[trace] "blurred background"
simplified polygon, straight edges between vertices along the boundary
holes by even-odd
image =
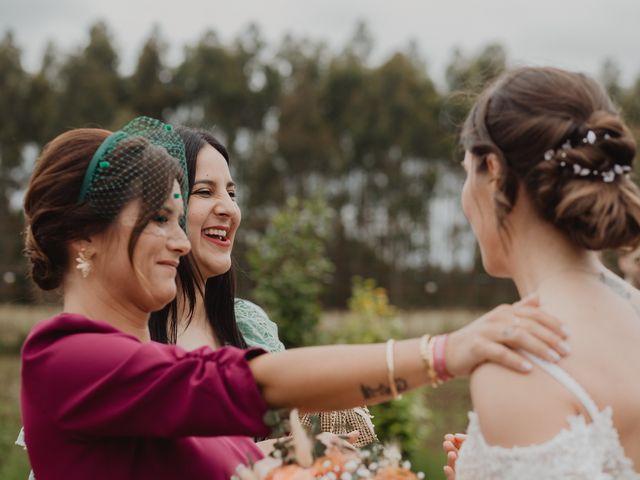
[[[137,115],[149,115],[172,123],[209,128],[229,148],[243,219],[234,251],[240,296],[259,302],[277,323],[287,346],[323,343],[376,341],[456,328],[498,303],[517,299],[511,283],[484,275],[473,237],[460,210],[459,195],[463,179],[456,134],[477,90],[506,68],[519,65],[550,65],[587,72],[604,82],[640,139],[640,34],[633,19],[640,19],[640,3],[630,0],[607,3],[591,0],[486,1],[424,2],[401,0],[392,4],[377,0],[298,2],[291,0],[218,2],[189,0],[163,5],[151,1],[0,0],[0,339],[0,479],[25,479],[28,471],[26,454],[13,444],[19,428],[19,348],[33,323],[59,311],[57,295],[44,296],[31,287],[22,255],[22,193],[39,151],[56,135],[70,128],[91,126],[116,129]],[[417,468],[438,479],[444,458],[438,449],[444,432],[464,430],[469,402],[464,381],[455,381],[436,390],[428,389],[374,409],[381,438],[398,440]]]

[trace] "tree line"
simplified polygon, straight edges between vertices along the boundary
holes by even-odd
[[[376,63],[370,59],[374,41],[365,24],[358,24],[351,39],[337,52],[316,40],[285,36],[278,46],[266,44],[257,25],[250,25],[233,40],[224,43],[213,31],[206,31],[194,44],[186,46],[177,65],[167,63],[168,43],[157,28],[147,37],[131,74],[121,73],[119,53],[107,24],[100,22],[90,27],[88,41],[71,52],[62,52],[49,43],[36,71],[27,71],[22,64],[22,51],[9,31],[0,42],[0,244],[0,301],[25,302],[33,300],[22,256],[20,196],[39,150],[53,137],[69,128],[93,126],[115,129],[137,115],[149,115],[171,123],[210,128],[228,148],[244,216],[235,253],[241,290],[250,294],[253,282],[246,252],[266,230],[274,214],[291,198],[322,198],[334,212],[325,245],[333,268],[324,299],[326,306],[345,306],[353,275],[376,278],[398,306],[482,306],[511,298],[513,290],[505,283],[487,279],[475,255],[466,256],[476,261],[445,264],[437,261],[443,246],[434,245],[433,229],[439,229],[452,258],[470,248],[468,229],[461,222],[434,222],[434,199],[441,201],[443,178],[455,186],[447,194],[453,203],[460,177],[457,132],[475,91],[509,65],[504,48],[492,44],[471,55],[454,50],[442,86],[435,84],[415,44]],[[640,78],[631,86],[620,85],[618,66],[606,60],[600,77],[621,106],[636,133],[640,132]]]

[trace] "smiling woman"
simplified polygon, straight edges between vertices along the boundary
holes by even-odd
[[[184,143],[188,185],[188,213],[186,221],[188,236],[192,245],[191,254],[182,258],[178,270],[178,294],[175,300],[161,310],[152,314],[149,324],[152,338],[163,343],[175,343],[187,349],[194,349],[205,345],[215,348],[224,345],[246,348],[247,344],[237,325],[235,315],[235,282],[232,264],[232,251],[236,232],[241,220],[241,212],[235,200],[235,186],[228,166],[229,156],[224,146],[208,132],[178,126],[176,130]]]
[[[77,266],[81,273],[83,289],[72,290],[82,296],[84,288],[93,288],[92,282],[99,280],[118,287],[109,289],[108,297],[96,297],[96,301],[106,301],[118,303],[127,299],[137,306],[140,311],[146,312],[158,305],[164,305],[176,295],[175,278],[180,257],[189,251],[189,243],[179,225],[179,219],[183,214],[183,203],[178,183],[175,180],[170,193],[158,210],[140,232],[130,255],[124,242],[131,237],[138,226],[138,219],[144,215],[143,200],[130,201],[123,209],[112,226],[103,235],[71,241],[72,248],[82,253]],[[83,300],[69,293],[65,299],[65,311],[73,311],[76,303],[83,304]],[[103,273],[100,277],[89,275],[93,269]],[[145,321],[145,330],[135,335],[148,338]],[[117,324],[124,331],[129,331],[128,324]],[[131,276],[131,269],[136,274]],[[67,283],[73,282],[70,278]]]
[[[229,156],[223,145],[209,132],[185,127],[176,127],[185,144],[190,192],[188,204],[187,230],[192,246],[191,254],[182,258],[179,269],[180,287],[176,300],[162,311],[153,313],[150,322],[153,339],[163,342],[174,343],[190,351],[205,345],[214,349],[227,344],[244,348],[249,344],[274,353],[285,349],[278,337],[278,327],[260,307],[246,300],[236,298],[232,267],[232,250],[236,233],[241,220],[241,212],[235,200],[236,192],[229,168]],[[377,440],[371,417],[365,406],[356,409],[315,414],[318,418],[322,430],[337,434],[358,433],[356,446],[365,446]],[[312,415],[305,415],[301,418],[307,426],[311,425]],[[267,450],[270,444],[259,443]]]
[[[196,172],[196,177],[191,188],[189,202],[188,230],[191,234],[192,254],[203,276],[208,278],[227,271],[231,268],[231,252],[236,232],[241,220],[241,212],[235,201],[235,185],[231,178],[228,163],[222,154],[209,144],[204,144],[197,157]]]

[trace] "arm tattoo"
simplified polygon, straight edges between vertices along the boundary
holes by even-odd
[[[389,386],[381,383],[377,386],[373,387],[362,384],[360,386],[363,397],[366,400],[375,398],[381,396],[387,396],[391,395],[391,390]],[[398,393],[401,393],[408,390],[408,382],[404,379],[400,378],[396,378],[395,382]]]

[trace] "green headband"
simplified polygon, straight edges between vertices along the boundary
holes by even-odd
[[[119,130],[112,133],[102,142],[93,155],[87,167],[78,197],[78,203],[89,202],[96,211],[107,216],[112,214],[118,203],[115,199],[119,197],[126,191],[128,179],[131,175],[138,176],[143,183],[145,191],[152,192],[156,188],[164,188],[160,182],[165,182],[163,175],[167,168],[173,168],[177,165],[171,163],[171,159],[175,160],[182,172],[180,180],[181,193],[179,197],[183,199],[186,213],[186,200],[188,196],[188,179],[184,143],[179,135],[170,124],[166,124],[159,120],[143,116],[135,118]],[[145,167],[138,163],[145,158]]]
[[[117,142],[121,139],[128,135],[122,131],[116,131],[107,137],[101,144],[94,154],[85,173],[81,189],[78,200],[78,203],[82,203],[85,199],[97,168],[109,168],[109,162],[101,160],[106,152]]]

